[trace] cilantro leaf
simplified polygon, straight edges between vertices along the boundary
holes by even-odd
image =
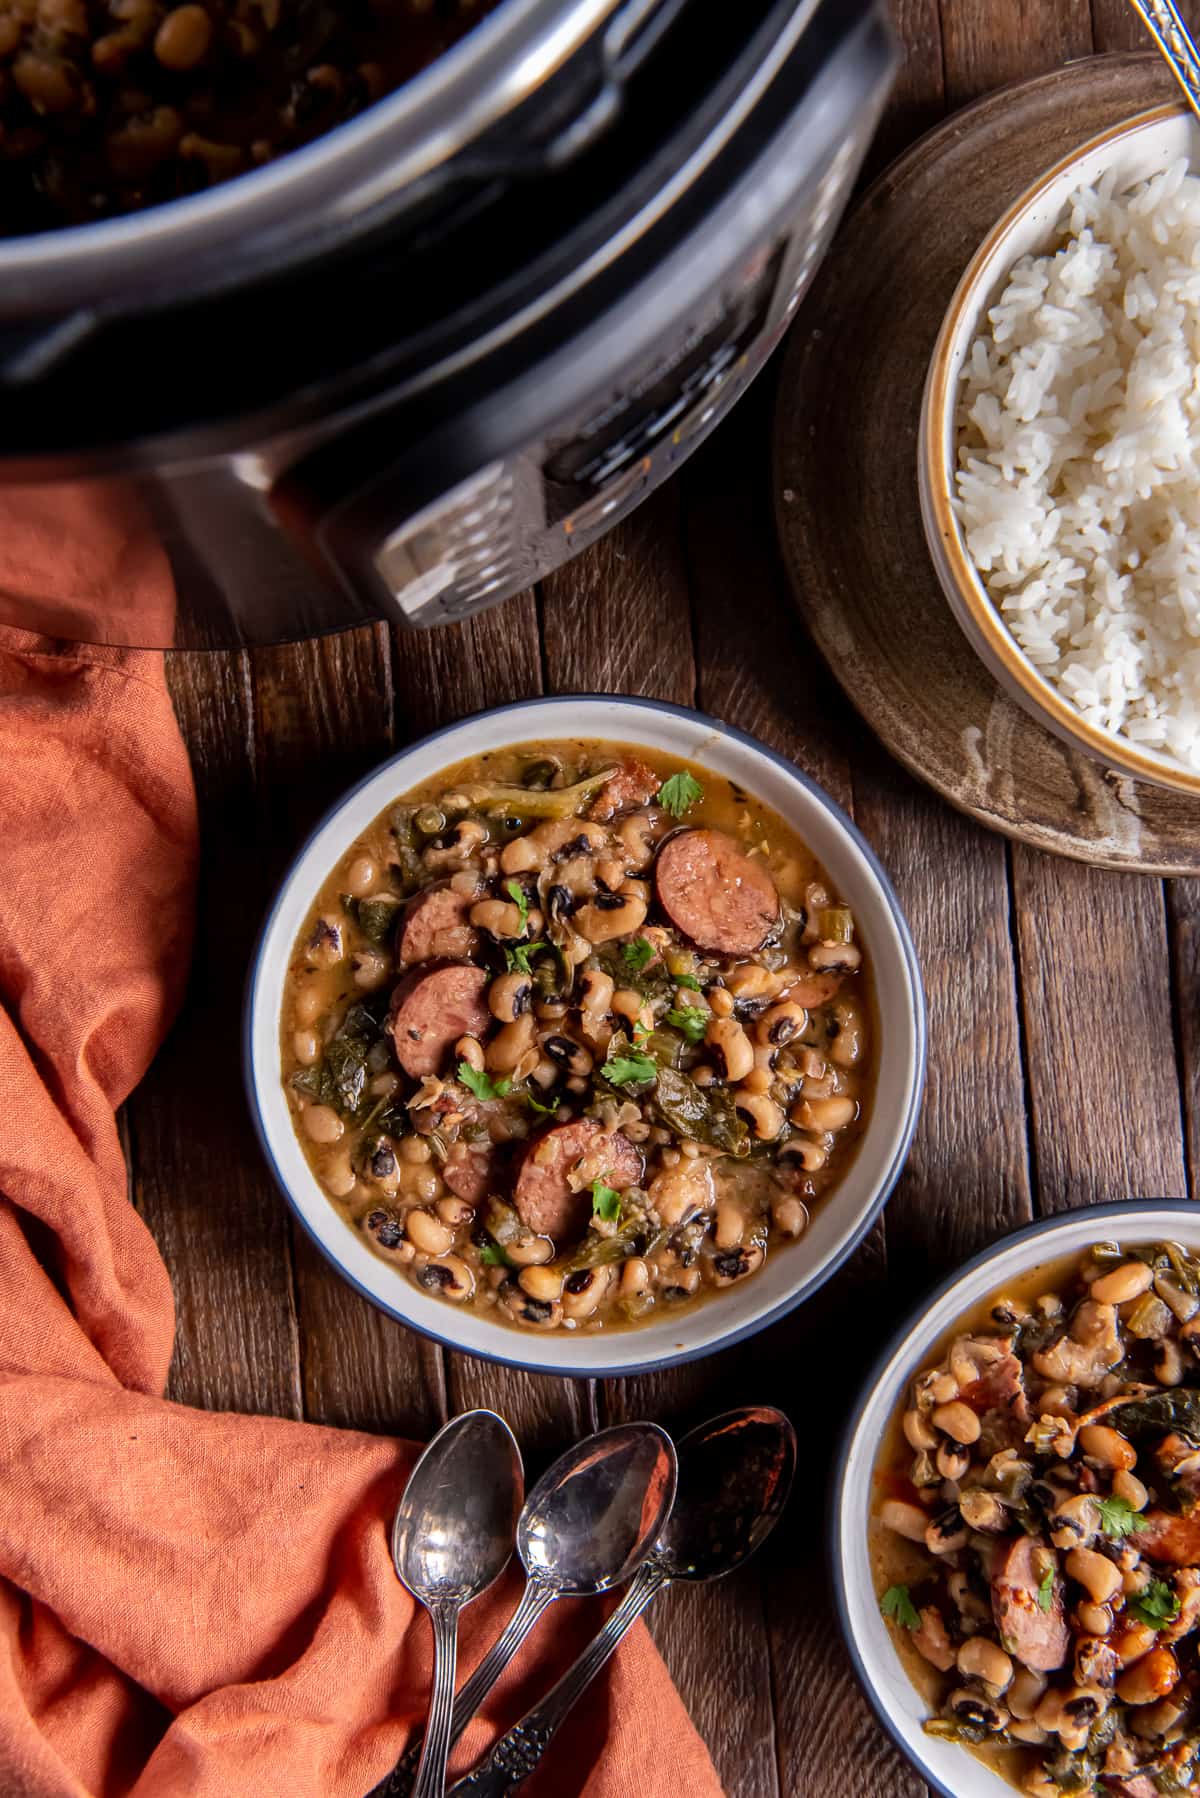
[[[659,1067],[653,1057],[637,1054],[623,1055],[619,1053],[605,1061],[600,1071],[603,1077],[611,1083],[618,1086],[644,1083],[655,1079]]]
[[[655,955],[654,945],[644,937],[639,937],[624,945],[621,950],[622,959],[632,972],[640,972]]]
[[[1050,1565],[1046,1569],[1039,1584],[1036,1596],[1039,1609],[1046,1613],[1050,1612],[1053,1606],[1053,1602],[1055,1571],[1054,1566]]]
[[[1103,1533],[1113,1539],[1119,1539],[1132,1533],[1140,1526],[1142,1520],[1128,1501],[1118,1496],[1104,1498],[1094,1497],[1093,1503],[1100,1517]]]
[[[527,975],[531,973],[529,957],[534,953],[549,946],[545,941],[540,940],[527,944],[521,944],[515,947],[505,946],[504,951],[507,969],[510,973],[514,971]]]
[[[702,981],[690,974],[684,973],[671,976],[674,986],[688,988],[698,991],[702,990]]]
[[[703,1040],[709,1021],[709,1012],[699,1007],[685,1006],[669,1010],[666,1015],[666,1022],[680,1031],[691,1045],[695,1045]]]
[[[892,1618],[901,1626],[911,1631],[915,1631],[920,1628],[920,1617],[911,1599],[908,1585],[893,1585],[886,1590],[880,1599],[880,1608],[883,1615]]]
[[[535,1098],[531,1090],[525,1087],[521,1095],[532,1111],[544,1115],[553,1115],[559,1107],[556,1103],[544,1104]]]
[[[657,794],[658,801],[671,816],[679,818],[704,797],[704,788],[688,770],[682,770],[665,781]]]
[[[479,1247],[479,1256],[481,1263],[487,1266],[504,1266],[509,1268],[512,1264],[505,1250],[498,1244],[493,1241],[488,1241]]]
[[[1130,1595],[1126,1602],[1126,1613],[1155,1630],[1163,1628],[1177,1618],[1181,1609],[1179,1598],[1165,1581],[1153,1577],[1147,1586],[1138,1593]]]
[[[506,1077],[493,1082],[486,1072],[474,1069],[467,1061],[461,1060],[457,1066],[457,1079],[471,1091],[476,1098],[482,1101],[505,1096],[510,1092],[512,1085],[511,1079]]]
[[[615,1223],[619,1221],[621,1209],[621,1195],[613,1188],[605,1184],[600,1177],[592,1181],[591,1189],[593,1201],[593,1215],[606,1222]]]
[[[528,924],[529,904],[523,888],[515,878],[510,878],[505,884],[505,890],[519,910],[521,934],[525,932]]]

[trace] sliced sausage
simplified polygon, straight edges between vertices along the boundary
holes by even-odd
[[[591,820],[606,822],[622,813],[634,810],[645,804],[657,794],[662,784],[662,776],[643,763],[631,758],[622,762],[613,778],[606,783],[590,806],[586,816]]]
[[[591,1181],[594,1177],[620,1191],[638,1183],[643,1171],[642,1156],[635,1146],[618,1132],[607,1138],[599,1122],[587,1118],[549,1127],[531,1139],[521,1159],[514,1188],[514,1205],[525,1226],[560,1242],[581,1236],[592,1210]],[[568,1178],[577,1169],[587,1177],[582,1190],[573,1191]]]
[[[1033,1671],[1048,1672],[1064,1666],[1070,1646],[1070,1632],[1064,1613],[1064,1590],[1055,1552],[1039,1539],[1023,1536],[997,1545],[992,1564],[992,1601],[994,1618],[1001,1643],[1008,1652]],[[1049,1609],[1042,1610],[1038,1600],[1048,1556],[1054,1568]]]
[[[393,992],[388,1021],[398,1062],[405,1072],[416,1078],[439,1073],[456,1040],[463,1035],[482,1037],[491,1021],[485,997],[490,977],[486,970],[465,963],[451,962],[418,966],[401,980]]]
[[[452,1146],[441,1169],[442,1180],[452,1193],[469,1204],[478,1205],[487,1193],[492,1182],[493,1152],[489,1147],[477,1147],[460,1142]]]
[[[1178,1515],[1159,1510],[1152,1510],[1147,1513],[1141,1526],[1130,1538],[1131,1544],[1150,1559],[1175,1567],[1193,1566],[1200,1560],[1200,1512]]]
[[[1121,1777],[1105,1777],[1103,1784],[1104,1790],[1115,1798],[1160,1798],[1159,1789],[1147,1774],[1138,1773],[1129,1776]]]
[[[405,907],[397,937],[397,960],[401,968],[433,959],[466,960],[473,956],[478,946],[478,934],[468,921],[472,902],[470,896],[460,893],[447,882],[428,887],[411,899]]]
[[[702,950],[726,956],[742,956],[756,953],[779,924],[780,902],[773,882],[762,862],[745,854],[731,838],[716,830],[699,828],[680,831],[668,839],[658,854],[655,877],[658,898],[673,925]]]
[[[1011,1353],[1005,1355],[986,1369],[981,1375],[962,1390],[960,1397],[970,1408],[982,1415],[999,1409],[1021,1423],[1027,1422],[1029,1415],[1021,1362]]]

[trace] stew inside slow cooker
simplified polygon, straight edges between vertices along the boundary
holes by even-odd
[[[487,0],[185,0],[0,0],[0,235],[16,235],[103,219],[194,194],[294,150],[354,116],[434,61],[498,2]]]

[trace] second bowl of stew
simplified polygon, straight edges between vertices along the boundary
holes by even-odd
[[[319,827],[286,878],[261,938],[247,1004],[247,1073],[259,1133],[279,1183],[317,1244],[365,1295],[410,1325],[473,1354],[587,1376],[691,1358],[765,1325],[823,1281],[866,1230],[899,1173],[915,1121],[923,1074],[924,1014],[915,957],[893,893],[862,839],[822,791],[760,744],[700,715],[647,701],[580,698],[529,702],[465,721],[402,753],[355,789]]]

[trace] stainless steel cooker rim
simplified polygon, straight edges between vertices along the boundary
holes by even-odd
[[[130,295],[197,286],[209,275],[227,282],[243,262],[268,263],[301,232],[309,242],[318,231],[343,229],[434,172],[517,107],[594,37],[623,0],[507,0],[421,73],[356,118],[273,163],[203,193],[120,218],[0,242],[0,318],[18,320],[111,305]]]

